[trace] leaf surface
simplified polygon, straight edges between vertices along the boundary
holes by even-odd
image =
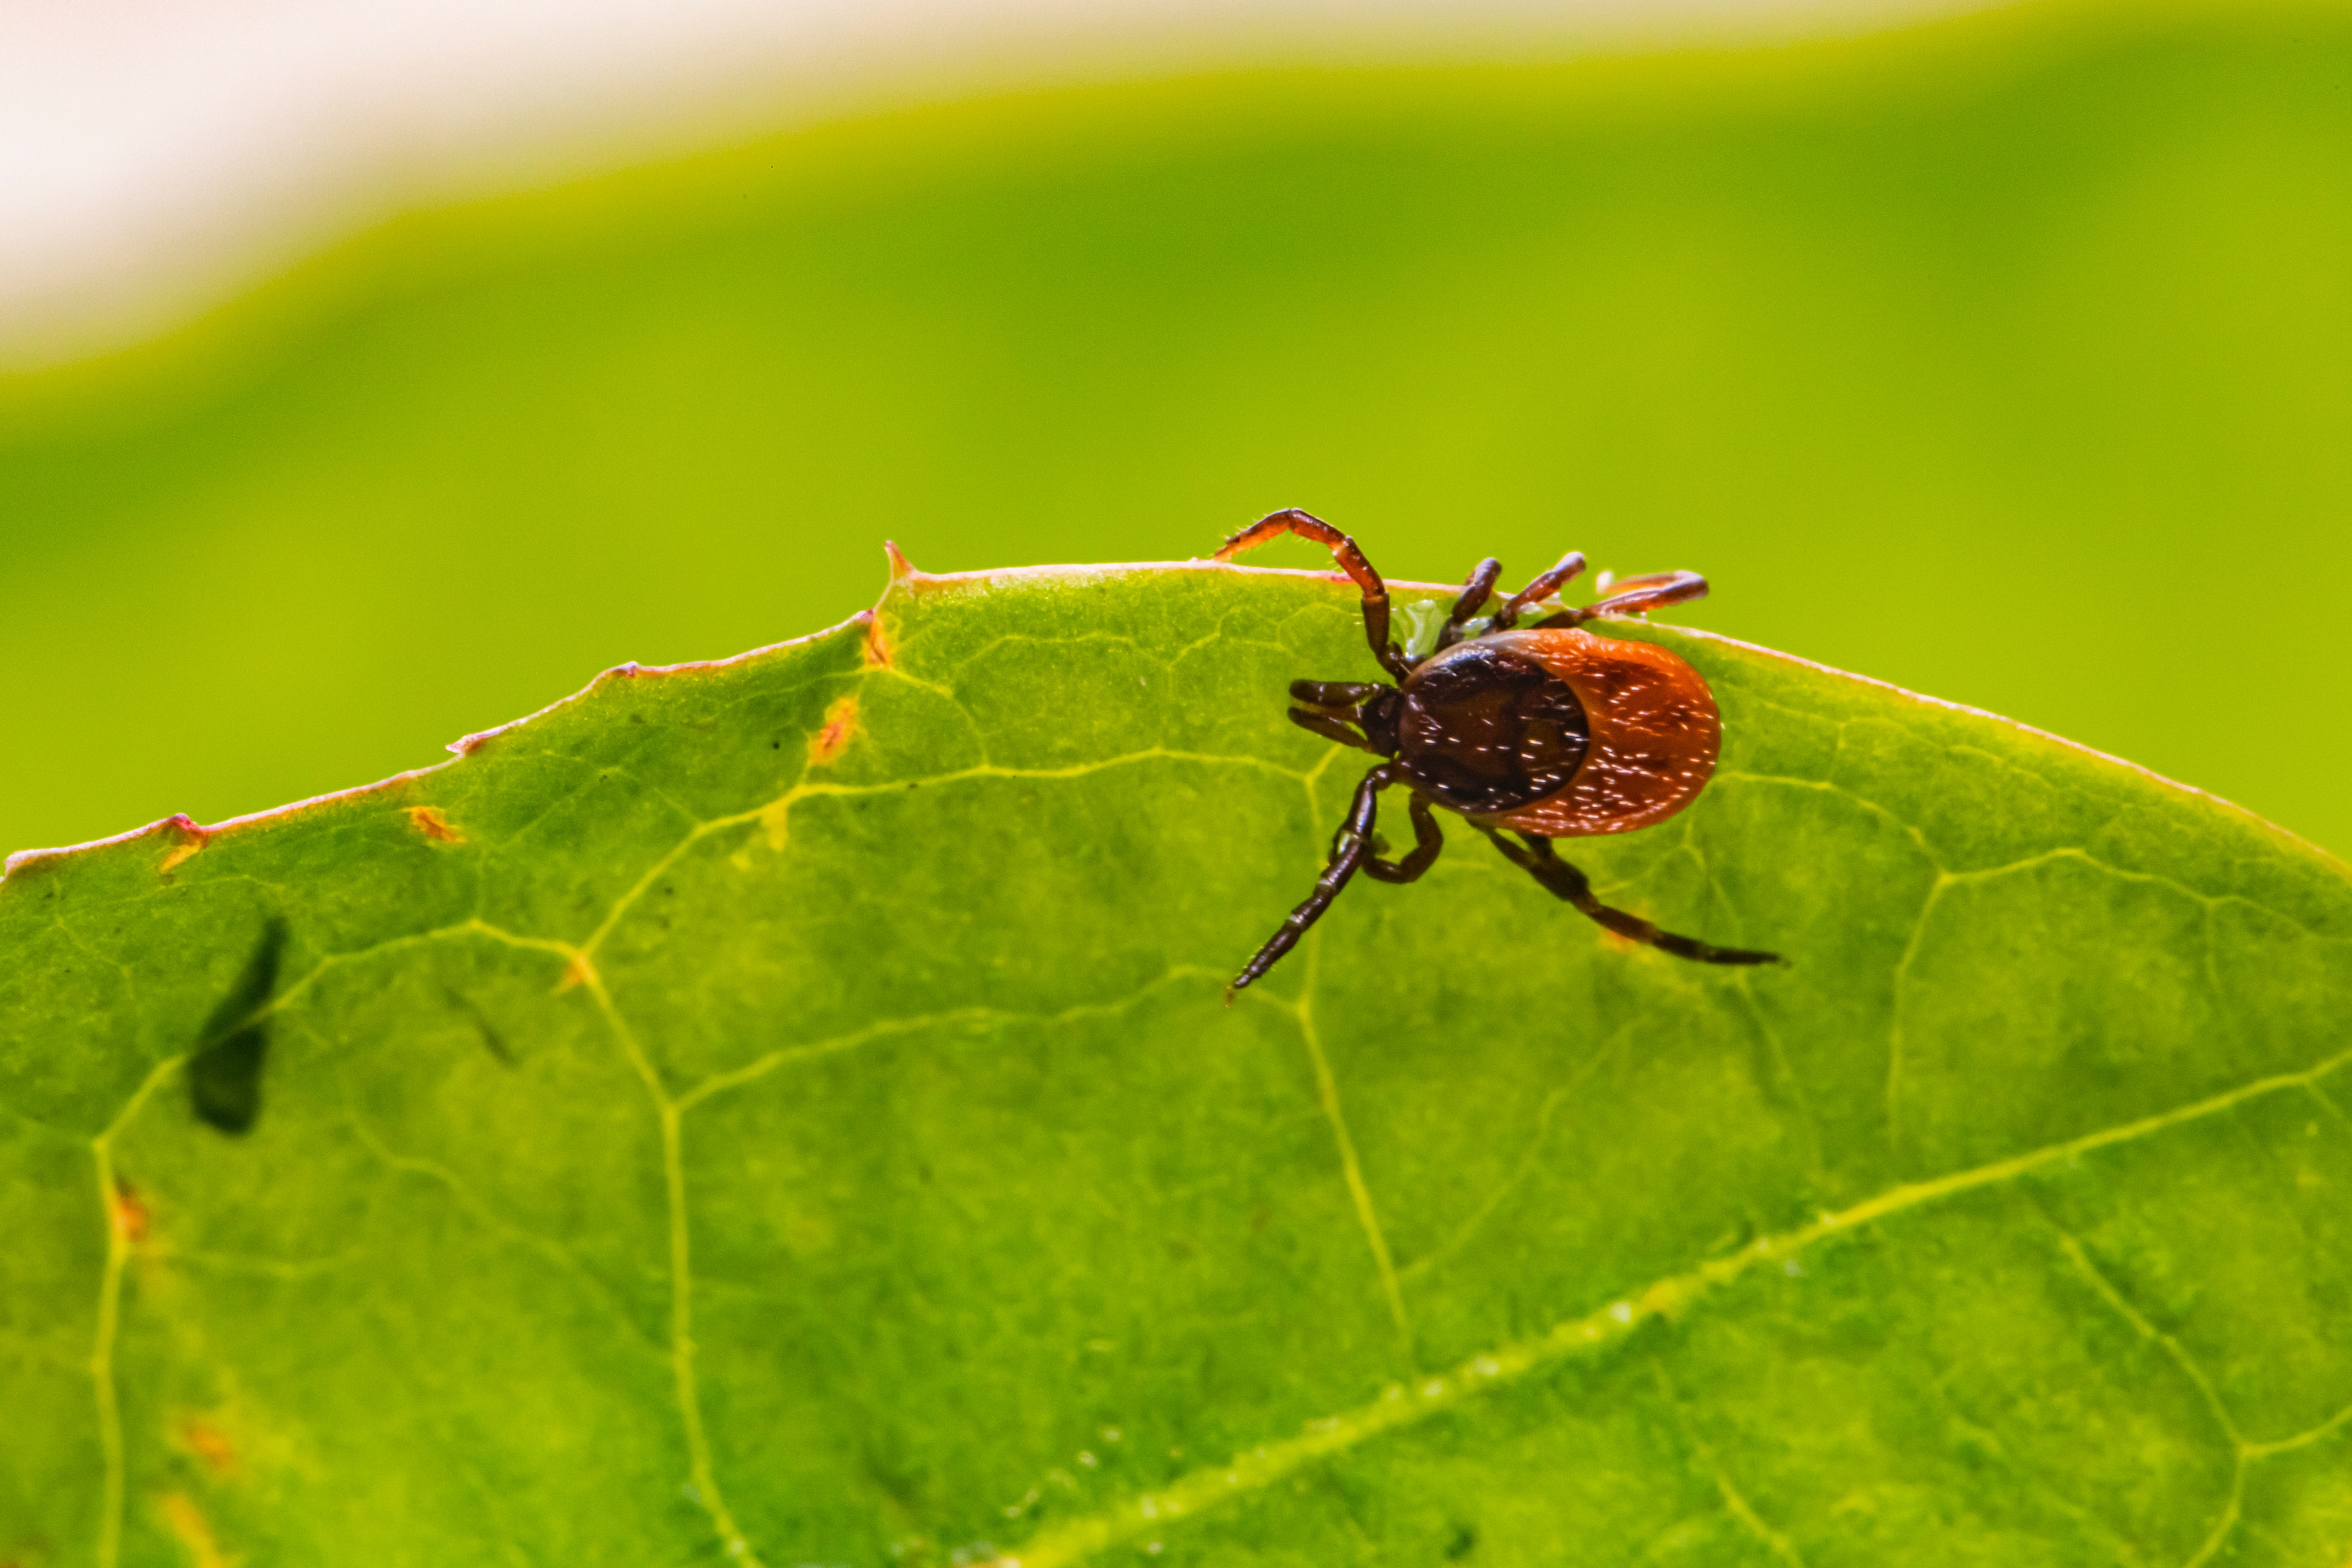
[[[97,847],[16,860],[0,889],[0,1352],[13,1432],[0,1450],[0,1560],[56,1563],[2339,1563],[2352,1546],[2351,882],[2340,864],[2229,806],[2033,731],[1718,638],[1631,624],[1701,668],[1727,717],[1723,768],[1694,809],[1652,831],[1567,845],[1604,898],[1715,942],[1785,951],[1787,969],[1715,970],[1609,939],[1449,820],[1447,854],[1420,885],[1354,884],[1297,954],[1228,1010],[1223,983],[1311,883],[1361,760],[1283,722],[1287,680],[1371,676],[1348,589],[1320,575],[1187,565],[898,577],[875,614],[720,664],[620,671],[438,768],[212,831],[176,820]]]

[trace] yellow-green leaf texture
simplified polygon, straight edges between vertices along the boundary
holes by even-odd
[[[435,769],[214,831],[182,823],[14,864],[0,887],[0,1561],[19,1564],[1025,1563],[2342,1564],[2352,1542],[2352,883],[2341,864],[2226,804],[2005,721],[1712,637],[1639,625],[1707,675],[1726,716],[1723,768],[1693,810],[1638,835],[1567,845],[1607,899],[1713,941],[1784,951],[1787,969],[1706,968],[1608,938],[1451,821],[1447,854],[1419,885],[1354,884],[1297,955],[1228,1010],[1223,984],[1312,881],[1361,758],[1283,722],[1287,680],[1372,676],[1348,589],[1322,576],[1189,565],[898,577],[871,618],[722,664],[620,672]],[[199,1117],[191,1056],[263,1044],[247,1131]]]

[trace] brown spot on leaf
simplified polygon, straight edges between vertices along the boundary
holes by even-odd
[[[197,1568],[228,1568],[229,1560],[222,1552],[214,1537],[208,1523],[195,1505],[184,1493],[175,1491],[164,1495],[161,1500],[161,1508],[173,1532],[185,1549]]]
[[[891,651],[878,617],[868,614],[863,651],[863,661],[869,668],[890,668],[892,664]]]
[[[809,758],[812,765],[826,763],[837,756],[845,746],[856,729],[858,708],[857,700],[854,693],[836,700],[826,711],[824,727],[810,741]]]
[[[145,1240],[150,1228],[151,1214],[135,1188],[126,1180],[117,1177],[110,1207],[110,1220],[114,1231],[128,1246],[137,1246]]]
[[[189,1451],[203,1460],[215,1475],[224,1477],[233,1474],[237,1466],[237,1456],[235,1447],[226,1434],[200,1418],[189,1417],[182,1423],[179,1431],[180,1439]]]
[[[448,822],[441,810],[429,806],[419,806],[408,809],[407,815],[412,826],[433,841],[462,845],[466,841],[462,831]]]

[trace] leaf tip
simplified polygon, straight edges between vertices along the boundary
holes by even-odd
[[[175,840],[158,862],[157,873],[164,880],[169,882],[175,868],[205,849],[213,834],[184,813],[176,813],[157,825]]]
[[[920,574],[894,540],[885,538],[884,543],[890,578],[894,583]]]

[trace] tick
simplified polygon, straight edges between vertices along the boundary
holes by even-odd
[[[1555,853],[1553,839],[1628,832],[1669,818],[1695,799],[1712,774],[1719,749],[1719,713],[1704,678],[1677,654],[1656,645],[1583,630],[1595,618],[1634,613],[1705,597],[1708,584],[1696,572],[1671,571],[1621,580],[1611,595],[1588,607],[1561,609],[1522,629],[1517,620],[1585,570],[1584,556],[1573,551],[1480,620],[1501,571],[1493,557],[1474,569],[1425,657],[1413,658],[1391,637],[1391,601],[1384,583],[1350,536],[1295,507],[1273,513],[1225,540],[1214,558],[1221,562],[1286,533],[1324,545],[1360,590],[1367,643],[1395,684],[1295,680],[1288,718],[1317,735],[1384,758],[1362,777],[1317,885],[1231,983],[1227,997],[1259,979],[1327,910],[1359,870],[1382,883],[1412,883],[1430,869],[1444,844],[1433,808],[1457,812],[1544,887],[1608,930],[1689,960],[1731,966],[1780,962],[1774,953],[1714,946],[1599,902],[1582,873]],[[1373,837],[1381,792],[1398,783],[1408,787],[1415,847],[1396,862],[1383,859]]]

